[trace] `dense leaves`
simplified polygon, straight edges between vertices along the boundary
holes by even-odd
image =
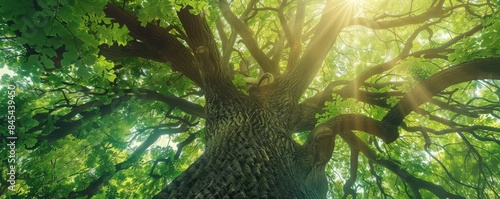
[[[205,90],[210,86],[202,81],[208,78],[229,77],[237,89],[246,95],[252,95],[256,88],[264,84],[260,78],[270,74],[278,81],[294,75],[301,78],[291,98],[299,103],[301,113],[296,122],[293,136],[298,143],[304,144],[314,126],[332,124],[356,114],[379,121],[390,120],[390,114],[407,101],[409,111],[398,126],[399,137],[391,144],[381,135],[359,127],[355,131],[335,132],[343,139],[336,139],[334,153],[326,168],[329,186],[328,196],[334,198],[358,197],[365,198],[426,198],[441,197],[500,198],[500,81],[494,67],[500,71],[500,24],[499,1],[373,1],[369,0],[321,1],[287,0],[271,1],[204,1],[154,0],[150,1],[60,0],[32,1],[22,0],[15,3],[0,2],[1,66],[12,71],[15,75],[3,75],[0,81],[2,145],[7,146],[8,114],[9,85],[14,85],[16,151],[15,164],[8,161],[9,148],[1,148],[1,195],[13,198],[52,198],[83,197],[106,198],[149,198],[155,195],[198,158],[205,150]],[[205,19],[222,59],[213,74],[201,75],[198,66],[204,59],[196,57],[198,41],[210,38],[208,32],[197,38],[195,29],[188,24],[200,25]],[[469,63],[479,63],[478,71],[494,71],[459,81],[466,76],[454,69],[477,67]],[[443,75],[442,71],[451,71],[453,83],[438,91],[432,91]],[[11,164],[16,168],[15,191],[9,190],[8,174]]]

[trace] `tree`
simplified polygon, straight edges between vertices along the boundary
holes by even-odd
[[[500,156],[499,86],[500,68],[499,1],[450,1],[438,0],[394,2],[362,0],[314,1],[294,0],[264,1],[171,1],[35,0],[0,4],[2,36],[1,40],[3,64],[18,75],[2,77],[2,110],[15,110],[2,115],[2,129],[10,129],[15,138],[15,149],[3,148],[2,157],[2,195],[30,198],[151,198],[345,198],[349,197],[418,198],[499,198]],[[4,147],[13,139],[4,137]]]

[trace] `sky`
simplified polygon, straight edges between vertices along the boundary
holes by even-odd
[[[3,68],[0,68],[0,77],[4,75],[5,74],[7,74],[11,76],[14,76],[15,73],[7,68],[5,65]]]

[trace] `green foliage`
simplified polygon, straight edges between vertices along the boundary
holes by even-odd
[[[492,15],[484,20],[482,24],[486,27],[481,30],[477,36],[471,37],[464,39],[456,45],[456,50],[448,56],[450,60],[454,61],[456,63],[473,60],[479,58],[483,58],[500,57],[500,39],[499,35],[500,25],[500,14],[497,12]]]
[[[154,1],[149,1],[140,3],[144,6],[144,8],[139,10],[137,16],[142,25],[144,26],[149,22],[156,20],[163,19],[167,16],[167,20],[164,21],[170,21],[170,23],[172,23],[170,19],[175,19],[175,12],[181,9],[182,7],[174,2],[162,0],[152,0]]]
[[[220,47],[225,45],[221,31],[229,36],[235,29],[222,19],[216,1],[176,0],[121,1],[87,0],[76,1],[62,0],[29,1],[22,0],[14,3],[0,2],[0,49],[0,66],[13,71],[15,76],[3,75],[0,79],[0,110],[7,110],[8,89],[5,85],[15,85],[16,146],[17,192],[5,192],[5,198],[65,198],[95,185],[97,178],[105,179],[93,198],[148,198],[155,195],[199,157],[205,149],[205,121],[188,113],[179,105],[179,101],[203,107],[205,103],[203,91],[184,75],[172,69],[172,63],[150,60],[148,56],[122,58],[132,44],[141,44],[141,39],[134,38],[127,27],[106,16],[104,9],[108,3],[112,3],[135,15],[141,25],[154,24],[170,31],[182,44],[188,46],[183,29],[176,12],[189,5],[191,13],[205,15]],[[483,6],[484,0],[467,8],[458,6],[463,1],[445,1],[444,8],[457,7],[449,15],[399,27],[383,28],[379,27],[371,28],[359,25],[346,27],[339,36],[302,100],[314,96],[335,81],[330,100],[326,102],[322,112],[317,114],[318,124],[343,114],[360,114],[379,120],[413,87],[437,72],[454,64],[479,58],[500,57],[500,15],[497,11],[500,1],[494,0],[491,5]],[[432,102],[417,106],[418,110],[407,116],[400,128],[400,138],[392,144],[384,144],[380,139],[362,132],[355,132],[378,157],[396,162],[399,167],[417,178],[432,182],[467,198],[498,198],[500,167],[500,149],[498,145],[500,81],[482,80],[453,85],[434,97]],[[293,30],[297,1],[290,1],[281,8],[280,1],[231,1],[231,9],[238,16],[244,13],[250,3],[257,2],[243,21],[253,31],[256,42],[265,54],[273,54],[278,47],[283,46],[282,51],[271,58],[284,70],[287,65],[291,51],[277,10],[281,9]],[[362,198],[407,198],[413,196],[407,182],[402,181],[401,174],[377,164],[360,154],[356,180],[351,188]],[[432,0],[399,2],[363,0],[355,4],[360,7],[356,16],[389,21],[421,14],[436,2]],[[350,175],[351,147],[337,135],[333,157],[326,169],[329,182],[329,196],[340,199],[344,193],[344,185]],[[256,78],[263,73],[239,35],[231,49],[229,64],[235,66],[232,72],[233,83],[246,94],[249,78]],[[325,1],[306,1],[307,5],[301,42],[304,51],[317,26]],[[357,94],[346,98],[339,94],[347,83],[371,70],[387,63],[394,68],[380,70],[350,92],[360,91],[368,96],[364,102]],[[0,148],[1,179],[8,173],[8,148]],[[115,57],[106,55],[102,49],[111,46],[123,47]],[[303,144],[308,136],[308,132],[293,134],[299,144]],[[8,130],[6,113],[0,115],[0,128]],[[461,35],[479,24],[483,26],[477,33],[465,36]],[[437,197],[431,191],[421,189],[422,198]],[[196,139],[185,146],[179,145],[191,136],[194,132]],[[221,20],[222,29],[216,29],[216,20]],[[1,180],[2,191],[6,181]]]
[[[407,67],[408,72],[415,82],[418,82],[426,79],[439,70],[439,69],[434,63],[430,62],[427,60],[416,58],[407,58],[404,63]]]

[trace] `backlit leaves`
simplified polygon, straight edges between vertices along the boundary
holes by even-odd
[[[1,21],[0,56],[5,58],[0,63],[16,73],[15,77],[2,76],[1,85],[16,84],[16,97],[19,169],[18,192],[8,194],[13,197],[34,198],[67,198],[70,193],[85,190],[101,177],[106,179],[93,198],[150,198],[184,170],[204,151],[204,120],[184,112],[177,100],[203,107],[205,103],[202,90],[184,75],[172,69],[174,63],[149,60],[149,55],[159,52],[144,51],[132,47],[144,45],[143,41],[132,37],[127,27],[106,16],[103,10],[109,2],[137,16],[141,25],[154,24],[165,29],[184,45],[188,43],[176,13],[181,9],[190,5],[190,13],[204,13],[216,37],[217,46],[223,47],[223,37],[215,27],[216,20],[221,20],[222,30],[228,38],[234,29],[221,18],[216,1],[167,0],[123,1],[86,0],[80,1],[49,0],[45,1],[21,1],[0,5]],[[482,5],[488,1],[477,2],[444,1],[443,9],[454,9],[442,17],[432,17],[420,23],[414,23],[410,20],[403,26],[386,28],[357,25],[345,28],[330,51],[313,83],[303,96],[304,100],[321,92],[333,82],[327,102],[317,117],[319,122],[344,114],[360,114],[379,120],[413,87],[439,71],[458,63],[479,58],[500,57],[500,27],[498,9],[499,1],[494,0],[491,5]],[[498,197],[500,164],[498,134],[500,126],[500,81],[480,80],[454,85],[439,93],[430,102],[417,106],[399,127],[401,136],[395,143],[387,144],[362,132],[354,132],[382,159],[388,159],[413,176],[441,185],[447,190],[471,198]],[[252,31],[260,49],[276,62],[283,71],[287,64],[291,50],[279,18],[280,11],[293,30],[298,1],[289,1],[280,9],[280,1],[231,1],[231,10],[239,17],[251,4],[248,15],[241,19]],[[351,188],[362,198],[414,198],[408,185],[395,173],[360,154],[356,180]],[[440,0],[398,2],[358,0],[356,17],[365,17],[378,21],[389,21],[418,16]],[[245,90],[263,73],[239,36],[230,47],[229,61],[233,83],[241,90]],[[327,169],[331,198],[344,197],[344,184],[350,176],[350,164],[351,148],[341,139],[336,139],[335,151]],[[304,46],[308,44],[315,30],[325,2],[321,1],[307,1],[306,13],[303,34],[299,39]],[[347,90],[340,90],[370,69],[375,73]],[[114,56],[105,56],[103,47],[118,46],[122,51],[111,52]],[[437,195],[421,188],[422,198],[433,198]],[[307,132],[293,134],[300,143],[307,138]],[[195,139],[185,146],[177,145],[190,137],[191,133],[195,134]],[[2,173],[6,173],[7,163],[2,155]],[[0,87],[0,96],[6,100],[6,88]],[[149,140],[156,132],[164,132],[157,139]],[[478,31],[462,35],[480,24]],[[146,53],[141,58],[126,55]],[[5,103],[1,103],[0,109],[6,110]],[[159,95],[147,95],[150,90]],[[0,115],[0,121],[6,120],[4,115]],[[2,121],[0,127],[7,129]]]

